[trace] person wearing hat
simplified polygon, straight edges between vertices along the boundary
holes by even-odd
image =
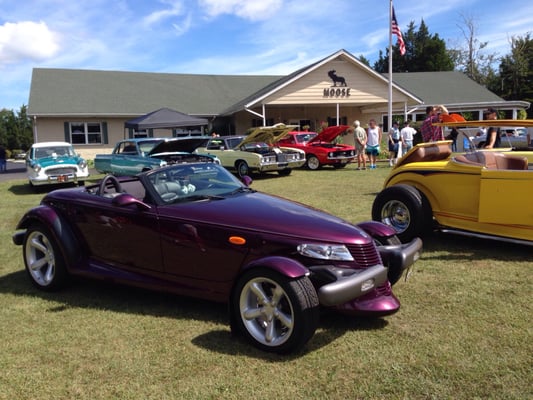
[[[485,144],[482,148],[487,149],[497,148],[501,147],[501,140],[500,129],[495,127],[489,127],[487,130],[487,134]],[[497,120],[497,111],[493,108],[489,108],[484,111],[484,120]]]

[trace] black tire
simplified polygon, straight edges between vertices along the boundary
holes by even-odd
[[[237,171],[237,175],[241,178],[243,178],[245,176],[249,176],[250,174],[250,172],[248,164],[247,165],[246,161],[240,160],[236,162],[236,166],[235,167]]]
[[[278,173],[280,176],[287,176],[291,174],[292,170],[291,168],[285,168],[287,169],[279,170]]]
[[[372,216],[373,220],[382,222],[394,228],[400,241],[405,243],[416,237],[424,235],[431,220],[431,212],[428,204],[417,189],[408,185],[400,184],[386,188],[377,195],[373,203],[372,210]]]
[[[321,167],[320,162],[316,156],[312,155],[309,155],[307,156],[306,167],[311,170],[316,170],[320,168]]]
[[[32,283],[38,288],[44,291],[54,291],[63,287],[67,281],[68,277],[65,261],[57,243],[49,230],[40,224],[36,224],[27,229],[23,245],[23,255],[26,271]]]
[[[402,243],[399,238],[395,235],[390,237],[375,237],[374,240],[378,246],[383,245],[381,246],[394,245],[399,245]],[[388,279],[391,285],[393,285],[398,282],[402,275],[403,271],[400,269],[393,269],[390,265],[386,265],[388,268]]]
[[[299,350],[305,345],[314,334],[318,325],[319,315],[319,304],[317,294],[309,278],[305,276],[292,280],[275,271],[264,268],[255,268],[244,273],[237,283],[232,296],[232,318],[239,332],[243,334],[250,343],[264,351],[285,354]]]

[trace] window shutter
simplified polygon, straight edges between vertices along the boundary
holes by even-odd
[[[107,122],[102,122],[102,126],[103,144],[108,144],[108,135]]]
[[[128,128],[128,138],[133,138],[134,136],[134,132],[133,128]]]
[[[153,138],[153,129],[149,129],[148,132],[148,137]]]
[[[65,142],[71,143],[70,134],[70,126],[69,122],[64,122],[64,136]]]

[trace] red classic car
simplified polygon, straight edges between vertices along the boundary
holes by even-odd
[[[169,165],[134,176],[118,178],[108,174],[98,185],[53,191],[45,196],[40,205],[27,212],[17,226],[13,241],[21,247],[27,274],[34,285],[44,291],[59,289],[72,276],[94,278],[228,303],[232,330],[240,333],[256,346],[267,351],[286,353],[297,350],[312,337],[317,327],[321,307],[351,315],[385,316],[397,312],[400,304],[390,287],[417,258],[422,244],[419,238],[406,245],[400,244],[392,227],[372,221],[354,225],[326,213],[253,190],[241,182],[224,168],[213,162]]]
[[[330,165],[336,168],[343,168],[355,158],[356,154],[356,150],[353,146],[334,143],[335,139],[340,135],[346,132],[351,127],[344,125],[339,125],[326,128],[321,133],[300,131],[292,131],[284,138],[277,143],[281,146],[300,149],[305,151],[306,155],[306,167],[314,171],[324,165]]]

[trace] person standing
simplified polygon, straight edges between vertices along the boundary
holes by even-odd
[[[414,135],[418,133],[417,132],[414,128],[410,126],[410,120],[409,122],[408,120],[404,122],[404,129],[403,127],[400,133],[402,145],[402,147],[405,153],[409,151],[413,146]]]
[[[487,130],[487,134],[485,144],[482,148],[488,149],[497,148],[501,147],[501,139],[500,128],[490,127]],[[484,111],[484,120],[497,120],[497,112],[494,108],[490,108]]]
[[[362,170],[360,169],[366,170],[366,161],[365,150],[367,142],[367,135],[365,129],[360,126],[360,121],[357,120],[353,122],[355,127],[354,134],[354,139],[357,155],[357,170]]]
[[[1,145],[0,143],[0,173],[6,172],[7,169],[6,150],[2,143]]]
[[[377,125],[375,119],[369,119],[369,126],[367,132],[367,145],[365,153],[368,155],[370,162],[370,169],[375,169],[376,167],[377,156],[379,155],[380,151],[380,145],[382,138],[382,134],[381,129]]]
[[[388,136],[389,163],[389,166],[392,166],[396,164],[398,156],[398,152],[400,140],[400,133],[398,121],[394,121],[393,125],[390,132]]]
[[[421,130],[422,138],[424,142],[432,142],[444,140],[444,137],[442,127],[438,126],[434,126],[433,124],[439,122],[441,114],[448,114],[448,110],[442,105],[434,107],[429,105],[426,109],[426,118],[421,126]]]

